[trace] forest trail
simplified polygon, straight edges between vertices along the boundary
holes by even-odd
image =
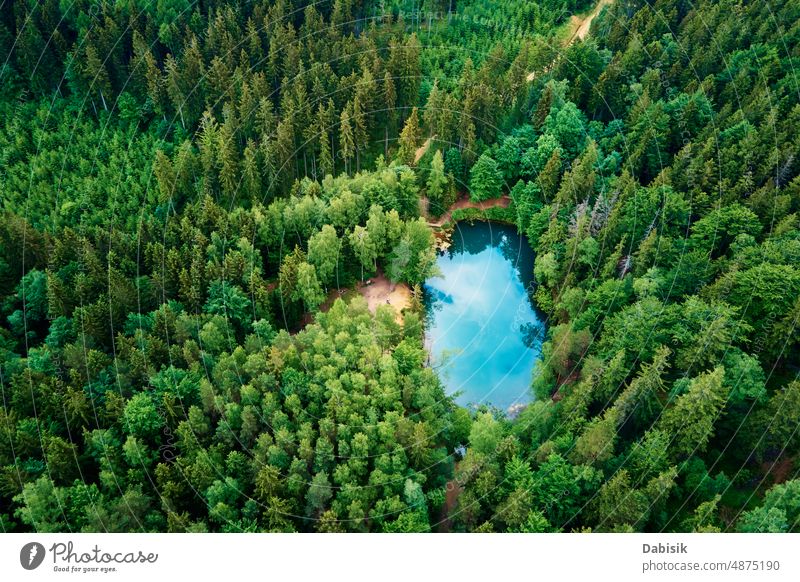
[[[452,531],[452,518],[449,516],[453,515],[457,507],[458,498],[463,491],[463,486],[458,479],[454,479],[446,483],[446,490],[445,503],[443,504],[436,530],[442,533],[448,533]],[[455,465],[454,475],[458,473],[458,464]]]
[[[418,148],[415,153],[414,160],[414,164],[417,164],[424,155],[428,150],[432,142],[436,138],[436,134],[427,138],[423,145]]]
[[[568,46],[576,40],[583,40],[588,35],[592,21],[597,17],[604,7],[611,5],[614,0],[600,0],[590,14],[582,19],[576,16],[572,16],[571,19],[575,19],[578,26],[573,34],[569,38],[565,45]]]
[[[431,227],[439,228],[449,221],[453,211],[460,209],[475,208],[484,211],[496,207],[507,208],[511,202],[510,196],[505,195],[500,197],[479,202],[474,202],[465,195],[458,200],[442,215],[434,221],[430,219],[430,217],[426,215],[427,224]]]
[[[569,29],[572,30],[563,46],[567,47],[577,40],[583,40],[589,33],[592,22],[599,15],[603,8],[612,4],[615,0],[599,0],[594,8],[590,13],[583,17],[572,15],[569,22]],[[545,73],[552,69],[558,59],[558,55],[543,71]],[[533,71],[528,74],[526,79],[529,83],[534,80],[537,72]]]

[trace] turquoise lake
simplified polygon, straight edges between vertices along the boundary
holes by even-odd
[[[541,346],[545,329],[543,316],[534,309],[532,301],[534,255],[527,241],[519,235],[514,227],[488,222],[477,222],[472,225],[458,222],[453,232],[451,248],[439,255],[437,262],[440,275],[428,279],[425,284],[425,302],[428,314],[426,341],[431,354],[430,364],[440,376],[448,394],[455,394],[457,402],[464,406],[490,405],[507,412],[531,401],[533,397],[530,388],[534,364],[541,354]]]

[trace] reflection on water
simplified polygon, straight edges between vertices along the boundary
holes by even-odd
[[[531,401],[531,374],[536,360],[540,355],[545,329],[543,317],[534,310],[530,299],[533,289],[533,254],[526,240],[518,235],[514,227],[479,221],[473,225],[459,224],[455,229],[450,249],[439,256],[437,262],[441,275],[428,279],[425,284],[425,300],[428,313],[427,340],[432,356],[431,365],[436,368],[449,394],[457,394],[457,401],[463,405],[489,404],[504,410]]]

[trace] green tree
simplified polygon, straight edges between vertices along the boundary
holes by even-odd
[[[441,215],[453,202],[448,178],[445,174],[444,169],[444,163],[441,151],[437,149],[431,162],[430,171],[427,179],[426,192],[432,213],[436,216]]]
[[[338,270],[340,258],[341,242],[334,228],[330,225],[325,224],[321,230],[310,237],[308,243],[308,261],[316,268],[316,272],[322,284],[326,287],[334,281],[337,281],[338,288]]]
[[[420,144],[422,137],[419,121],[418,109],[414,107],[401,132],[398,143],[397,159],[404,164],[410,165],[415,163],[415,159],[416,151]]]
[[[676,457],[686,457],[697,452],[702,452],[714,432],[714,426],[725,403],[725,397],[723,381],[724,369],[718,366],[713,371],[700,375],[692,380],[687,393],[679,397],[673,406],[665,410],[658,423],[658,428],[671,435],[675,435],[671,450]]]
[[[298,265],[297,272],[297,282],[295,288],[295,292],[293,299],[303,301],[308,311],[316,311],[325,298],[325,295],[318,279],[315,267],[307,262],[303,262]]]
[[[333,496],[332,487],[327,474],[323,472],[317,472],[314,476],[309,486],[306,500],[307,514],[311,516],[317,517],[322,514],[327,504]]]
[[[356,145],[354,132],[351,119],[351,113],[349,105],[341,111],[340,124],[340,134],[339,152],[345,164],[345,172],[349,174],[349,165],[355,154]]]
[[[153,438],[163,426],[163,420],[158,411],[150,395],[146,393],[140,393],[133,396],[126,405],[124,411],[124,426],[127,433],[145,439]]]
[[[742,514],[737,523],[738,531],[746,533],[762,533],[795,532],[800,531],[800,480],[795,479],[774,486],[766,492],[763,505]]]
[[[372,268],[377,257],[377,250],[374,244],[374,241],[365,227],[358,225],[350,232],[348,237],[349,243],[360,263],[361,267],[361,280],[364,281],[364,268]]]
[[[470,190],[470,198],[474,201],[481,201],[496,198],[500,196],[503,183],[502,178],[498,164],[489,154],[485,152],[479,158],[471,170],[469,186]]]

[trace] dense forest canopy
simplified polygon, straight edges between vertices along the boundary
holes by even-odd
[[[0,525],[3,531],[512,531],[800,531],[800,330],[800,80],[800,1],[622,0],[602,5],[586,38],[575,34],[573,17],[595,8],[590,1],[365,0],[303,1],[0,0]],[[474,411],[456,406],[427,362],[419,287],[435,270],[434,233],[428,223],[464,193],[477,202],[510,196],[511,204],[484,212],[458,210],[449,219],[488,217],[516,224],[535,250],[536,305],[548,315],[548,335],[531,384],[536,400],[514,419],[488,407]],[[388,305],[371,312],[351,288],[379,272],[414,289],[413,304],[399,317]]]

